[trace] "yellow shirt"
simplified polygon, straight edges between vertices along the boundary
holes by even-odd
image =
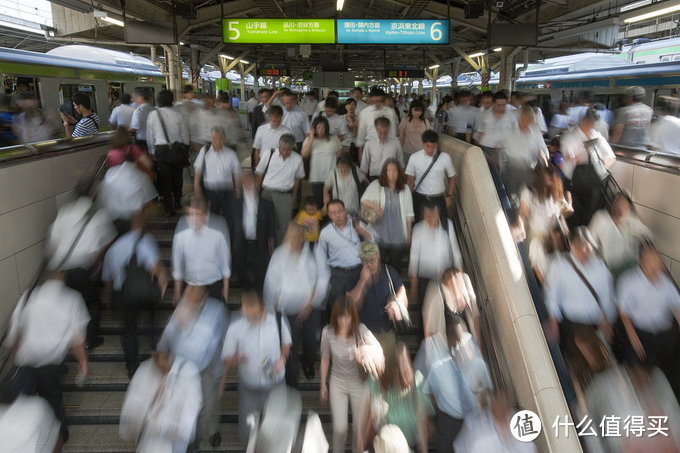
[[[304,209],[301,209],[295,217],[295,222],[304,228],[304,239],[309,242],[318,242],[320,233],[320,222],[323,217],[322,213],[319,211],[313,215],[308,214]]]

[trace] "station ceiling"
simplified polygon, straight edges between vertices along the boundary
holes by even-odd
[[[176,16],[179,38],[185,45],[181,47],[183,60],[188,63],[193,49],[198,51],[200,63],[217,65],[220,52],[236,56],[248,51],[247,61],[263,64],[290,64],[292,71],[318,67],[323,59],[341,59],[356,73],[382,72],[383,64],[422,63],[425,67],[442,62],[442,73],[451,72],[459,56],[457,49],[469,53],[489,49],[487,31],[488,23],[532,24],[538,19],[539,37],[538,46],[529,48],[532,60],[597,48],[604,50],[611,47],[588,37],[595,34],[588,32],[617,24],[621,7],[638,0],[600,1],[580,0],[346,0],[342,12],[336,11],[336,0],[97,0],[50,0],[63,12],[55,16],[55,42],[38,35],[0,27],[0,46],[42,51],[73,41],[113,48],[149,56],[149,46],[123,46],[123,28],[98,20],[92,20],[94,9],[106,11],[111,17],[122,18],[124,8],[126,17],[141,20],[170,20]],[[328,18],[423,19],[448,18],[451,22],[450,43],[454,45],[419,46],[314,45],[310,56],[302,56],[297,45],[226,45],[222,43],[221,17],[284,18]],[[465,9],[475,2],[483,5],[484,12],[479,18],[466,18]],[[69,24],[73,21],[69,15],[86,17],[92,24],[74,32]],[[501,55],[492,53],[488,56],[491,67],[498,63]],[[462,58],[459,73],[471,69],[470,65]]]

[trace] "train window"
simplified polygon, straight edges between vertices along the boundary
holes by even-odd
[[[152,87],[146,86],[142,86],[144,87],[136,87],[132,90],[131,90],[130,94],[134,94],[135,90],[140,90],[146,93],[147,95],[148,102],[151,106],[155,106],[155,89]]]
[[[111,110],[118,105],[120,97],[123,92],[123,88],[121,83],[109,83],[107,89],[107,95],[109,106],[109,110]]]
[[[93,85],[73,84],[60,84],[59,91],[60,111],[67,113],[72,110],[71,98],[77,93],[85,93],[90,99],[91,107],[93,111],[97,111],[95,92],[95,88]]]
[[[39,91],[39,86],[36,79],[30,78],[11,76],[7,76],[2,79],[2,88],[4,93],[11,96],[10,101],[10,107],[12,110],[19,109],[16,102],[18,98],[18,94],[25,91],[36,93],[36,94],[40,100]]]

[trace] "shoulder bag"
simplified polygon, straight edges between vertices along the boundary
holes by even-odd
[[[186,167],[190,165],[189,160],[189,146],[180,142],[170,142],[170,141],[165,122],[161,113],[160,109],[155,109],[162,127],[166,141],[168,144],[167,154],[163,156],[165,161],[169,164],[181,167]]]
[[[414,188],[413,192],[415,193],[421,185],[429,173],[439,157],[441,153],[442,152],[438,150],[435,154],[432,161],[431,162],[428,167],[423,174]]]

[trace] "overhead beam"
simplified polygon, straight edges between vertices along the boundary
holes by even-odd
[[[478,70],[480,69],[480,65],[471,58],[469,57],[467,53],[454,44],[450,44],[450,47],[454,50],[470,64],[474,70]]]

